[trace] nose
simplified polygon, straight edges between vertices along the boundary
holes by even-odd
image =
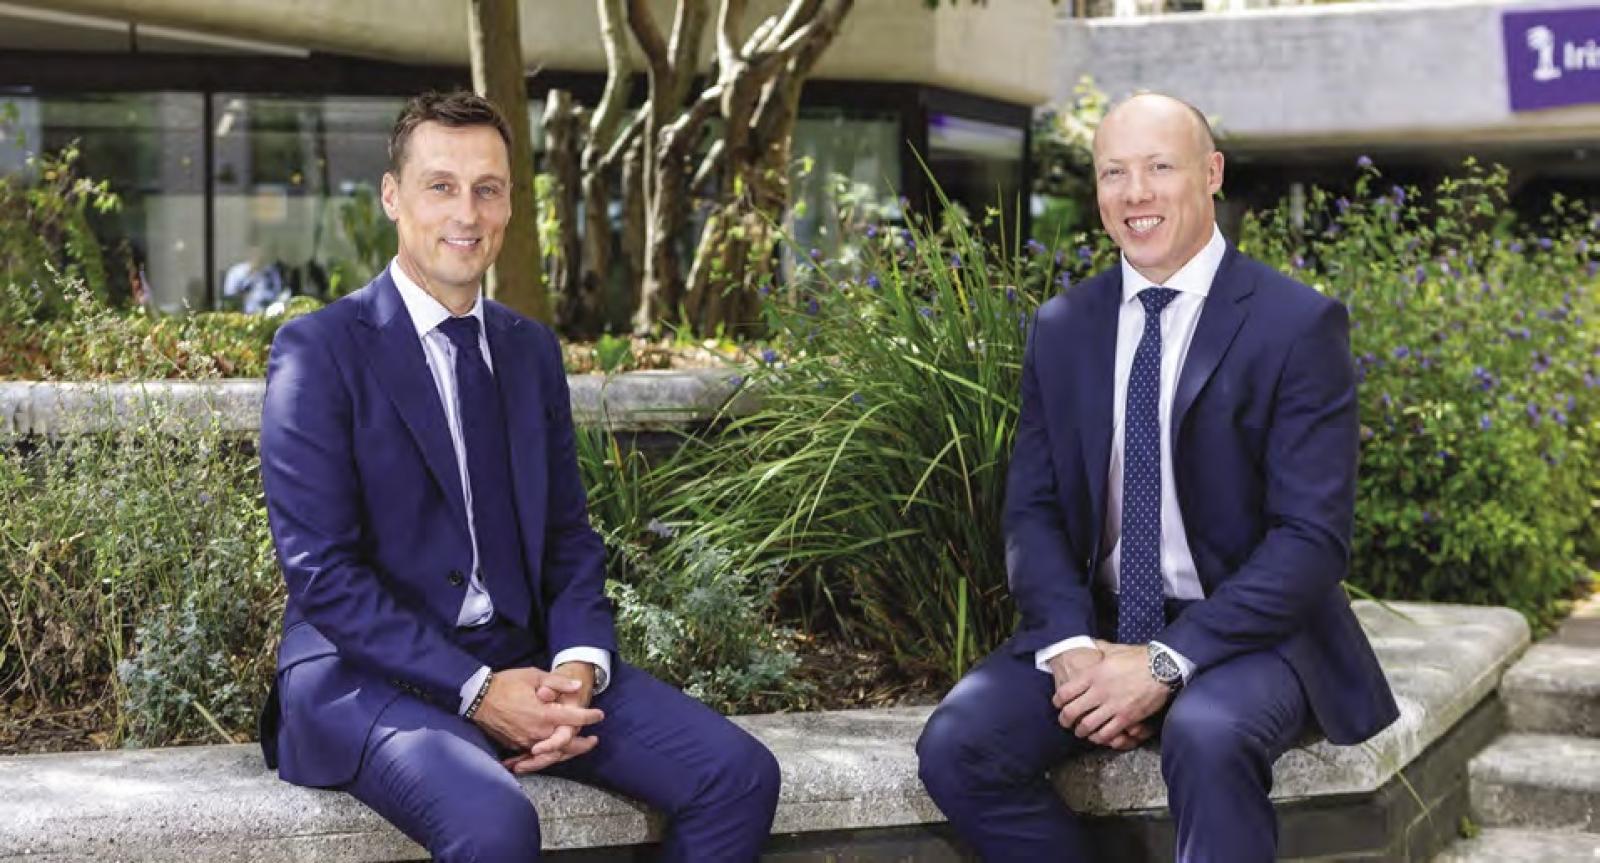
[[[464,227],[471,227],[476,225],[479,217],[479,208],[481,204],[474,192],[469,188],[455,198],[452,209],[451,217],[455,222]]]
[[[1130,172],[1127,183],[1124,188],[1125,196],[1130,203],[1139,203],[1148,200],[1152,194],[1151,187],[1141,172],[1136,170]]]

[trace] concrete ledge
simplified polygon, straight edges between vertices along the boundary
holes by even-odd
[[[253,745],[0,757],[0,863],[46,863],[88,859],[150,861],[183,858],[213,861],[381,861],[418,858],[419,850],[358,803],[340,794],[290,787],[265,770]],[[1508,609],[1395,603],[1392,612],[1364,602],[1356,607],[1402,704],[1401,720],[1365,746],[1343,748],[1321,742],[1290,752],[1277,764],[1275,797],[1289,806],[1376,792],[1494,691],[1502,672],[1527,645],[1529,634],[1523,618]],[[918,782],[913,744],[930,707],[742,717],[736,720],[771,746],[783,768],[784,786],[774,833],[781,835],[901,827],[942,821]],[[614,795],[555,779],[534,776],[523,783],[540,809],[547,847],[553,850],[640,844],[659,836],[659,824],[641,807]],[[1090,815],[1142,816],[1164,807],[1156,750],[1148,747],[1133,753],[1077,760],[1058,770],[1057,782],[1072,805]]]
[[[265,382],[260,379],[228,379],[209,381],[69,382],[0,382],[0,438],[31,435],[50,436],[104,431],[131,422],[154,422],[159,429],[180,430],[184,424],[215,419],[226,432],[251,433],[258,431]],[[748,413],[758,404],[753,394],[742,386],[740,371],[733,369],[631,372],[613,376],[568,375],[573,417],[579,425],[602,426],[615,431],[660,431],[708,421],[725,408],[734,413]]]

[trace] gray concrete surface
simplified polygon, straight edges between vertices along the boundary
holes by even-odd
[[[1600,648],[1556,643],[1542,643],[1532,647],[1506,674],[1502,683],[1502,695],[1506,702],[1509,725],[1517,731],[1600,737]]]
[[[1470,762],[1472,808],[1482,822],[1489,825],[1600,832],[1600,739],[1560,735],[1506,734]]]
[[[417,856],[418,850],[374,815],[338,793],[289,787],[264,769],[254,745],[0,757],[0,863],[56,863],[69,860],[148,861],[179,859],[260,863],[298,861],[384,861]],[[1392,611],[1362,601],[1356,609],[1396,690],[1403,714],[1396,724],[1362,747],[1335,747],[1321,741],[1290,752],[1277,764],[1275,798],[1290,800],[1376,791],[1494,689],[1503,670],[1528,644],[1524,619],[1508,609],[1395,603]],[[929,708],[740,717],[738,721],[772,747],[783,767],[784,787],[774,831],[781,834],[897,826],[942,821],[917,780],[913,746]],[[635,844],[659,835],[659,825],[641,807],[613,795],[555,779],[532,776],[524,784],[540,809],[547,848],[556,849]],[[1058,770],[1057,781],[1070,803],[1089,813],[1136,811],[1164,806],[1156,751],[1148,747],[1130,754],[1077,760]]]
[[[159,428],[178,430],[186,423],[216,421],[224,431],[243,433],[258,431],[264,383],[261,379],[228,379],[211,381],[148,381],[121,383],[73,382],[0,382],[0,438],[19,435],[56,435],[103,431],[116,425],[151,423]],[[594,374],[568,376],[574,420],[581,425],[602,425],[616,431],[649,431],[669,429],[712,419],[719,411],[748,412],[757,402],[748,388],[742,388],[739,368],[675,371],[641,371],[609,376]]]
[[[1475,837],[1458,843],[1436,858],[1434,863],[1595,863],[1600,860],[1600,834],[1584,833],[1563,833],[1502,828],[1491,828]]]

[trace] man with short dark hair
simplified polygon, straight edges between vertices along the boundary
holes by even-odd
[[[1025,354],[1020,415],[1006,495],[1006,557],[1011,590],[1021,613],[1019,632],[960,681],[930,718],[918,745],[923,782],[959,833],[988,860],[1093,860],[1080,824],[1049,782],[1048,769],[1091,746],[1132,749],[1159,731],[1162,769],[1183,863],[1265,863],[1275,857],[1277,832],[1270,794],[1273,762],[1313,726],[1336,744],[1361,743],[1397,718],[1397,706],[1340,584],[1347,573],[1356,477],[1357,409],[1345,307],[1228,247],[1216,225],[1213,197],[1221,187],[1224,165],[1202,114],[1178,99],[1147,93],[1117,104],[1098,128],[1093,149],[1101,222],[1122,251],[1122,263],[1040,306]]]
[[[541,845],[537,814],[514,775],[539,770],[618,791],[662,810],[670,820],[663,851],[669,860],[754,860],[770,829],[778,792],[778,765],[764,746],[723,717],[617,658],[611,607],[603,594],[603,545],[588,523],[561,352],[552,332],[481,296],[482,277],[499,252],[510,211],[509,130],[492,104],[467,92],[414,98],[395,123],[381,203],[398,230],[398,254],[386,270],[360,291],[282,327],[273,343],[262,421],[260,456],[271,527],[288,593],[277,679],[262,718],[262,750],[284,779],[297,784],[341,789],[357,797],[443,861],[523,861],[537,858]]]

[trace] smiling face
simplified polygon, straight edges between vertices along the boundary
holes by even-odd
[[[397,224],[399,265],[417,284],[457,314],[466,311],[476,297],[482,277],[498,255],[510,215],[510,173],[507,149],[495,127],[482,125],[453,127],[430,121],[419,124],[410,135],[398,173],[391,171],[383,176],[382,201],[386,214]]]
[[[1213,196],[1222,185],[1223,157],[1213,147],[1199,119],[1186,104],[1164,96],[1140,95],[1123,102],[1107,114],[1097,130],[1093,150],[1098,205],[1103,224],[1132,266],[1152,282],[1160,285],[1202,249],[1212,236],[1215,214]]]

